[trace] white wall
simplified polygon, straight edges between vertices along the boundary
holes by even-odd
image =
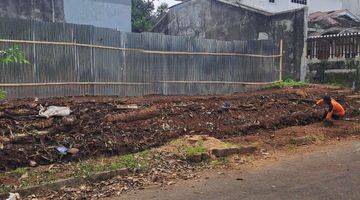
[[[312,12],[323,11],[329,11],[342,9],[342,0],[308,0],[309,14],[314,13]]]

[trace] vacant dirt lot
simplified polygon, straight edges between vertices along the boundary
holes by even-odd
[[[330,95],[344,105],[350,118],[358,115],[360,104],[356,98],[349,98],[351,91],[337,88],[331,88],[320,86],[310,86],[305,88],[293,88],[266,90],[249,93],[243,93],[227,95],[191,96],[148,96],[133,98],[103,97],[77,97],[67,98],[29,99],[5,102],[0,103],[0,142],[2,146],[0,153],[0,171],[7,171],[18,167],[27,166],[32,162],[39,165],[43,165],[66,161],[74,161],[93,157],[117,155],[140,151],[152,147],[159,146],[175,138],[185,135],[198,135],[205,134],[221,139],[227,139],[247,135],[261,135],[263,131],[275,130],[292,126],[310,124],[319,121],[322,113],[322,108],[312,108],[312,105],[326,93]],[[68,106],[73,111],[69,117],[44,119],[37,116],[41,106]],[[80,150],[76,155],[62,155],[55,149],[60,146]]]

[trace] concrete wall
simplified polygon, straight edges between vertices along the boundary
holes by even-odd
[[[356,88],[360,89],[360,72],[359,74],[360,66],[360,60],[350,59],[349,60],[335,61],[325,61],[313,63],[309,63],[309,71],[307,77],[308,80],[313,83],[325,83],[338,85],[352,88],[351,87],[355,86]]]
[[[122,31],[131,32],[131,0],[0,0],[0,17],[26,19],[30,19],[47,22],[64,22],[78,24],[94,25],[100,27],[116,29]]]
[[[242,40],[267,39],[272,39],[278,42],[282,39],[284,40],[284,51],[285,55],[284,60],[285,74],[297,79],[304,78],[306,75],[301,74],[302,70],[304,54],[304,41],[306,37],[306,9],[302,9],[294,12],[269,16],[259,13],[213,0],[192,0],[173,7],[171,8],[169,12],[158,25],[154,28],[154,32],[161,32],[170,35],[179,35],[222,40]]]
[[[84,24],[89,25],[93,25],[98,27],[111,28],[127,32],[131,32],[131,0],[64,0],[64,4],[65,20],[67,23]]]
[[[13,18],[27,19],[31,19],[40,21],[55,22],[64,22],[63,4],[63,0],[0,0],[0,17]]]

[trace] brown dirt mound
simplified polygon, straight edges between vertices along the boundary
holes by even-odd
[[[342,101],[350,114],[355,107],[356,101],[351,102],[351,107],[346,97],[351,91],[312,86],[308,88],[268,90],[249,93],[243,93],[227,95],[191,96],[149,96],[133,98],[103,97],[87,97],[55,98],[43,99],[36,101],[29,99],[0,103],[0,143],[4,144],[0,152],[0,171],[5,171],[23,166],[28,166],[31,160],[41,165],[65,161],[70,161],[103,155],[107,156],[135,152],[161,145],[175,138],[185,135],[208,135],[218,138],[224,138],[261,132],[261,130],[271,130],[296,125],[304,125],[319,121],[322,110],[310,108],[316,100],[326,93]],[[46,119],[36,117],[41,105],[69,106],[73,112],[70,119],[54,118]],[[60,155],[55,148],[60,146],[79,149],[76,155]],[[136,104],[139,108],[129,109],[121,105],[131,105]]]

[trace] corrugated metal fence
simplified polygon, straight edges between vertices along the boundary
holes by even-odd
[[[0,65],[0,89],[7,91],[9,98],[64,96],[93,95],[107,95],[134,96],[150,94],[195,94],[226,93],[244,90],[244,82],[270,82],[279,80],[280,46],[272,41],[224,41],[197,39],[186,37],[179,37],[150,33],[137,34],[133,33],[125,33],[114,30],[84,25],[80,25],[56,23],[46,23],[27,20],[9,19],[0,19],[0,49],[6,48],[17,44],[24,52],[31,64],[27,65]]]

